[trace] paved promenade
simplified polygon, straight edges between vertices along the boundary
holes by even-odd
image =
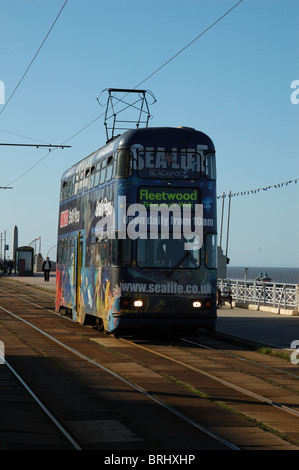
[[[222,307],[218,312],[217,331],[223,333],[252,341],[277,348],[287,349],[291,349],[291,343],[296,340],[299,340],[299,316],[291,316],[281,315],[274,313],[250,310],[245,308],[236,308]]]
[[[56,286],[56,273],[54,272],[50,272],[50,275],[49,282],[45,282],[44,279],[44,274],[42,273],[36,273],[32,276],[20,276],[16,275],[6,276],[3,279],[11,280],[12,281],[21,283],[34,286],[36,287],[45,289],[50,290],[55,292]]]
[[[278,348],[286,349],[290,349],[292,341],[299,340],[299,316],[287,316],[268,312],[251,310],[244,308],[236,308],[230,309],[229,305],[218,309],[217,331],[226,334],[253,341]],[[8,276],[5,279],[18,282],[55,292],[56,276],[55,272],[51,272],[49,282],[44,281],[43,273],[37,273],[30,277]]]

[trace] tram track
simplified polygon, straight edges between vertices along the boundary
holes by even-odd
[[[27,326],[33,329],[66,350],[72,354],[77,356],[81,359],[107,373],[144,396],[176,417],[181,421],[192,427],[197,431],[213,441],[219,442],[220,448],[237,450],[238,447],[204,427],[194,420],[168,405],[163,401],[159,399],[136,384],[127,380],[123,377],[112,370],[108,368],[75,349],[71,347],[49,334],[39,328],[31,322],[25,319],[27,313],[16,314],[0,305],[0,310],[6,314],[23,323]],[[35,307],[38,307],[44,310],[44,307],[39,305],[35,302],[32,302],[27,299],[21,298],[17,295],[11,294],[17,299],[31,304]],[[4,321],[0,316],[0,324]],[[68,324],[77,327],[72,322]],[[20,377],[16,372],[16,377]],[[10,369],[13,370],[13,369],[10,365]],[[79,443],[77,448],[80,448]],[[31,392],[32,396],[35,394]],[[1,289],[0,292],[4,292]]]
[[[225,386],[257,400],[270,405],[293,415],[299,418],[299,409],[295,410],[289,407],[254,392],[223,379],[214,374],[209,373],[203,370],[193,366],[185,362],[180,361],[155,351],[151,351],[153,353],[170,361],[174,362],[195,372],[204,375],[209,378]],[[198,343],[192,342],[193,344],[197,344],[199,346],[203,346]],[[150,351],[149,349],[142,347],[144,350]],[[182,339],[183,341],[187,341],[186,339]],[[133,345],[135,343],[129,342]],[[122,338],[121,341],[125,341]],[[295,377],[299,378],[299,376],[295,376]],[[233,356],[236,358],[238,356]],[[298,393],[299,395],[299,388]]]
[[[43,310],[53,313],[53,317],[45,319],[51,327],[69,329],[79,337],[87,339],[94,352],[94,346],[101,347],[101,352],[106,352],[106,356],[101,354],[101,362],[95,361],[88,356],[63,342],[46,332],[39,332],[72,354],[76,354],[80,359],[90,363],[136,391],[178,417],[181,420],[189,420],[189,425],[222,443],[226,447],[232,449],[262,447],[255,440],[268,438],[269,442],[263,448],[272,448],[276,444],[278,448],[289,441],[289,448],[299,449],[296,432],[292,432],[299,416],[299,392],[295,382],[298,377],[290,366],[280,361],[281,369],[251,358],[259,353],[242,351],[242,355],[247,354],[247,359],[231,352],[217,350],[197,339],[182,338],[177,341],[139,341],[122,338],[118,339],[103,335],[90,329],[76,325],[71,322],[65,323],[63,318],[44,306],[40,296],[30,291],[30,295],[40,300],[21,298],[14,290],[15,299]],[[257,392],[265,383],[257,375],[268,375],[268,388],[274,389],[277,397],[277,389],[284,394],[283,398],[292,403],[285,403],[281,400],[276,400]],[[29,323],[33,322],[31,313],[29,322],[25,313],[15,314],[7,308],[1,306],[1,311],[25,323],[30,328],[40,328]],[[205,407],[215,414],[215,420],[219,420],[218,425],[211,425],[207,416],[203,419],[203,402]],[[233,431],[234,426],[248,433],[255,431],[256,437],[237,436]],[[288,392],[273,383],[284,385],[283,375],[288,376]],[[232,420],[231,429],[221,424],[221,420]],[[3,296],[4,289],[0,289],[0,305],[8,298]],[[244,377],[250,380],[250,387],[244,387]],[[172,388],[172,392],[165,394],[166,384]],[[36,317],[39,324],[41,313],[37,312]],[[251,367],[244,372],[244,365]],[[289,417],[281,419],[282,414]],[[225,361],[230,361],[224,368]],[[274,374],[275,381],[269,374]],[[190,415],[190,404],[193,410]],[[235,363],[243,363],[241,367]],[[181,400],[176,399],[181,394]]]

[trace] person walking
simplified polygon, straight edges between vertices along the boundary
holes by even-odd
[[[45,261],[44,261],[42,265],[42,269],[44,272],[44,278],[45,282],[49,282],[49,275],[51,267],[51,263],[49,259],[49,257],[47,257]]]

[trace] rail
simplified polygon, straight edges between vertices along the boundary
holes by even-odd
[[[261,305],[277,308],[279,314],[281,308],[294,310],[298,311],[299,285],[295,284],[277,283],[253,281],[218,279],[218,286],[222,292],[231,291],[231,294],[234,301],[249,304],[255,304],[259,310]]]

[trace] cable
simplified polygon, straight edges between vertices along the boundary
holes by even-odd
[[[239,0],[236,4],[220,17],[195,38],[185,46],[178,52],[159,67],[142,81],[133,87],[134,90],[154,75],[163,68],[196,41],[201,37],[220,21],[239,5],[239,4],[243,2],[243,0]],[[88,124],[78,131],[65,141],[63,142],[64,144],[82,132],[96,121],[106,113],[103,113],[93,120]]]
[[[201,33],[184,47],[178,52],[159,67],[147,77],[142,81],[135,86],[134,88],[138,87],[158,72],[167,65],[196,41],[206,33],[212,28],[226,16],[241,3],[242,3],[243,0],[241,0],[238,2],[230,9],[219,18]]]
[[[239,0],[236,4],[220,17],[195,38],[185,46],[178,52],[148,76],[142,81],[133,88],[134,90],[150,78],[157,73],[180,54],[212,28],[220,21],[239,5],[244,0]],[[62,145],[65,144],[85,130],[97,121],[101,117],[106,113],[102,113],[66,140],[64,141]],[[12,184],[24,176],[36,166],[49,155],[48,153],[43,157],[39,161],[24,173],[10,183],[8,185]],[[60,12],[55,21],[55,23],[57,19],[68,0],[66,0]],[[52,27],[55,25],[53,23]],[[50,30],[48,34],[49,36]]]
[[[0,132],[9,133],[9,134],[24,138],[28,139],[29,140],[35,141],[41,143],[46,144],[48,143],[31,137],[25,136],[21,134],[16,133],[2,129],[0,129]]]
[[[11,185],[20,179],[28,173],[34,168],[48,156],[51,151],[50,149],[46,154],[31,167],[18,177],[12,181],[8,184],[5,186],[9,186]],[[54,151],[53,152],[58,149],[56,148],[52,150]]]
[[[23,74],[21,78],[12,93],[9,98],[0,112],[0,116],[2,114],[5,109],[15,93],[31,67],[38,54],[46,41],[52,30],[63,10],[68,0],[65,0],[65,1],[48,32],[34,56],[29,65]]]

